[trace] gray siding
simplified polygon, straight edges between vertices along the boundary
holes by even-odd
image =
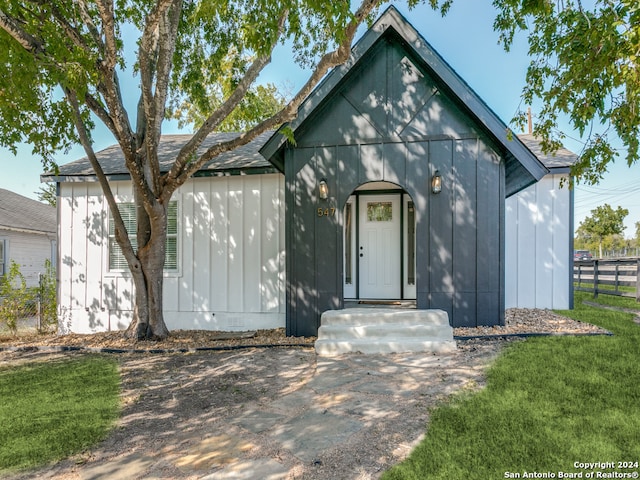
[[[363,65],[355,67],[353,73],[317,112],[296,133],[297,146],[285,149],[286,198],[288,227],[287,252],[289,289],[288,294],[288,334],[293,335],[316,335],[322,311],[342,307],[342,209],[349,195],[359,186],[368,182],[385,181],[400,186],[410,195],[416,206],[417,266],[416,300],[418,308],[440,308],[448,312],[453,326],[496,325],[504,322],[503,246],[504,228],[504,161],[460,107],[453,102],[410,54],[395,42],[381,41]],[[430,192],[431,177],[437,169],[444,179],[442,193],[435,195]],[[330,198],[324,202],[317,197],[317,187],[322,178],[329,184]],[[317,208],[335,207],[336,216],[317,216]]]
[[[288,146],[285,151],[287,221],[288,335],[316,335],[322,311],[343,307],[342,278],[342,209],[348,197],[357,187],[368,182],[385,181],[401,186],[416,204],[417,266],[417,308],[441,308],[447,311],[454,326],[494,325],[504,322],[503,302],[504,164],[493,146],[473,123],[407,51],[394,42],[381,41],[362,65],[358,65],[327,101],[296,133],[296,147]],[[443,192],[437,195],[430,193],[430,178],[437,169],[443,177]],[[317,197],[317,186],[321,179],[327,179],[331,197],[324,202]],[[336,208],[335,216],[317,216],[317,208]]]

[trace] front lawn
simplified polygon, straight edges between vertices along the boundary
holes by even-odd
[[[95,356],[83,356],[69,359],[53,359],[17,366],[0,366],[0,473],[34,467],[64,458],[102,440],[114,423],[119,413],[119,393],[120,381],[116,360]]]
[[[634,315],[582,305],[582,300],[594,301],[588,293],[576,292],[576,310],[558,312],[571,318],[599,325],[613,332],[615,336],[534,338],[510,346],[489,370],[487,387],[476,394],[461,395],[432,412],[425,440],[415,449],[407,460],[385,473],[383,480],[425,479],[562,478],[559,472],[584,475],[564,478],[589,478],[586,472],[605,472],[632,473],[640,468],[614,469],[575,467],[575,463],[614,462],[640,462],[640,327],[632,321]],[[544,477],[523,476],[524,472],[548,475]]]

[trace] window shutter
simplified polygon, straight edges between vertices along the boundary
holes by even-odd
[[[178,205],[177,201],[171,201],[168,206],[167,211],[167,233],[165,257],[165,270],[178,270]]]
[[[171,201],[168,206],[167,211],[167,234],[165,260],[165,270],[178,270],[178,201]],[[109,215],[109,271],[127,271],[128,265],[120,247],[115,240],[115,223],[112,215]],[[137,228],[136,207],[134,203],[119,203],[118,208],[130,238],[133,249],[137,252],[137,243],[136,232]]]

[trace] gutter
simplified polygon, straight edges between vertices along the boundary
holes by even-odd
[[[22,233],[27,233],[44,235],[48,236],[51,235],[56,236],[57,234],[55,230],[53,231],[31,230],[32,229],[19,228],[7,226],[0,224],[0,229]]]

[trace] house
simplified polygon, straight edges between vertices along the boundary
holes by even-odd
[[[56,208],[4,189],[0,189],[0,279],[9,271],[11,261],[15,261],[19,266],[28,287],[38,286],[39,280],[39,274],[45,272],[45,261],[49,260],[55,266],[57,237]]]
[[[304,102],[290,128],[297,140],[294,146],[279,132],[268,132],[242,148],[216,157],[176,192],[170,209],[168,251],[164,283],[165,320],[170,329],[205,329],[240,330],[286,326],[288,335],[309,336],[317,334],[322,312],[357,302],[415,301],[417,309],[441,309],[447,312],[452,326],[496,325],[504,322],[506,299],[516,307],[521,296],[512,294],[511,275],[525,288],[526,271],[512,273],[512,268],[530,268],[518,255],[530,255],[524,248],[514,250],[508,242],[527,243],[527,224],[541,219],[527,217],[519,204],[531,201],[527,190],[550,175],[554,193],[563,200],[554,212],[559,222],[570,222],[572,199],[567,190],[555,191],[557,176],[552,170],[554,159],[535,151],[535,139],[512,137],[506,126],[394,8],[390,7],[355,45],[348,63],[333,70]],[[58,174],[43,177],[58,184],[59,225],[60,331],[87,332],[126,328],[131,318],[133,284],[112,235],[108,206],[86,158],[61,167]],[[121,152],[115,146],[97,153],[126,218],[132,211],[132,192]],[[569,252],[550,267],[560,280],[553,287],[563,291],[562,298],[570,300]],[[163,135],[159,158],[164,169],[189,136]],[[536,263],[553,254],[544,246],[537,250]],[[211,134],[205,146],[224,140],[229,134]],[[545,189],[534,201],[546,208]]]

